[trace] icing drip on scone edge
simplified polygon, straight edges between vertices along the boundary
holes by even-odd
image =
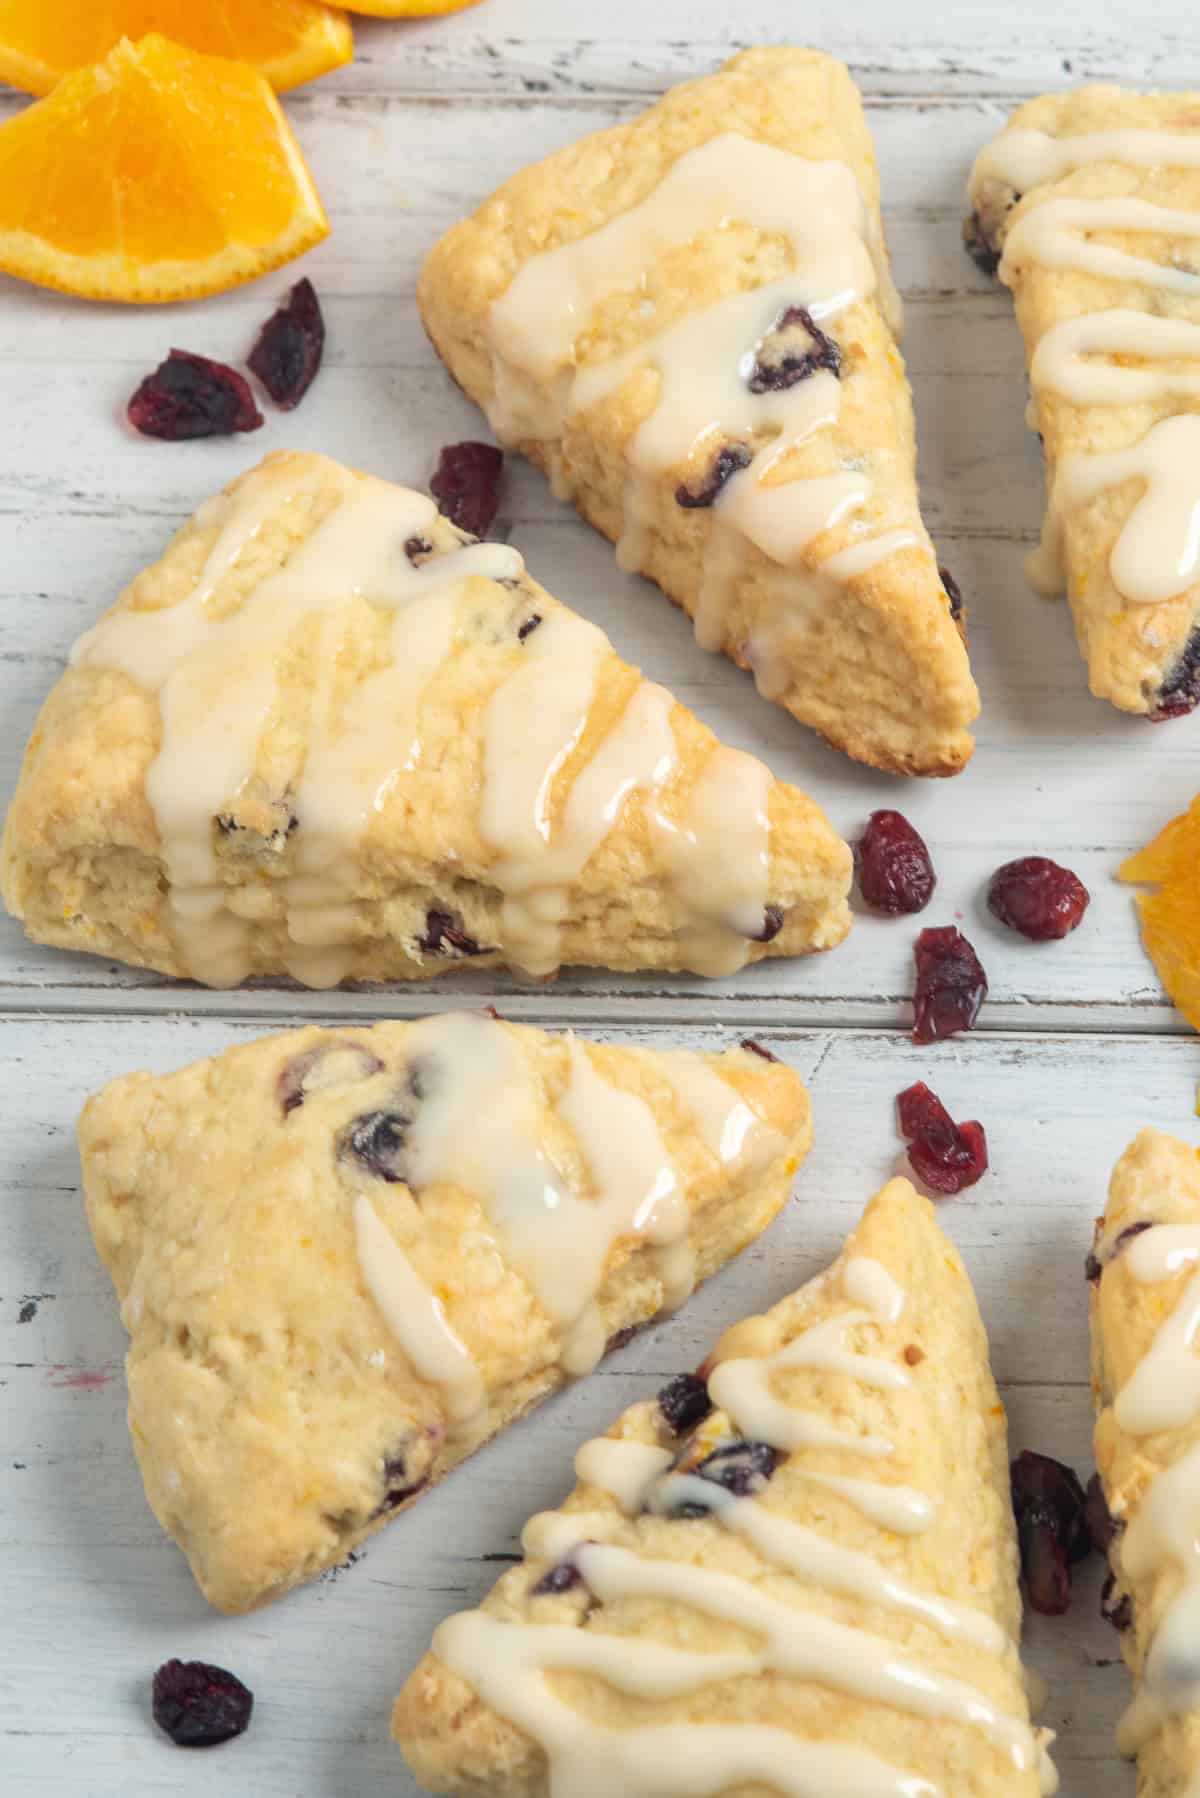
[[[1040,546],[1027,560],[1027,577],[1036,590],[1053,595],[1065,589],[1064,522],[1068,514],[1127,481],[1141,482],[1143,493],[1123,525],[1109,561],[1113,584],[1128,606],[1150,606],[1175,598],[1196,585],[1200,570],[1200,413],[1181,411],[1153,422],[1141,440],[1123,449],[1067,453],[1055,469]],[[1031,357],[1032,425],[1037,428],[1037,398],[1049,392],[1081,408],[1117,407],[1200,397],[1200,374],[1176,365],[1200,361],[1200,323],[1125,304],[1065,319],[1045,332]],[[1140,256],[1094,239],[1103,233],[1141,235],[1172,241],[1200,239],[1200,213],[1163,206],[1136,196],[1060,195],[1027,207],[1006,234],[998,274],[1012,287],[1029,263],[1144,287],[1163,297],[1163,313],[1200,301],[1200,271]],[[1021,128],[1005,131],[978,156],[970,182],[970,196],[979,216],[995,192],[1005,201],[1088,166],[1107,164],[1143,169],[1200,167],[1200,137],[1190,133],[1127,127],[1060,138]]]
[[[1123,1575],[1130,1580],[1165,1579],[1176,1585],[1147,1647],[1138,1692],[1119,1725],[1117,1741],[1122,1752],[1134,1756],[1169,1718],[1200,1707],[1200,1676],[1195,1647],[1200,1638],[1200,1446],[1194,1446],[1151,1481],[1114,1547]],[[1200,1361],[1195,1348],[1200,1324],[1200,1272],[1193,1272],[1141,1361],[1115,1397],[1113,1407],[1116,1425],[1133,1437],[1149,1437],[1187,1427],[1200,1415]],[[1200,1262],[1200,1225],[1151,1225],[1121,1249],[1123,1261],[1134,1281],[1159,1285]],[[1107,1258],[1103,1241],[1095,1251],[1102,1264]]]
[[[503,1024],[470,1013],[451,1014],[413,1024],[409,1036],[408,1085],[390,1138],[398,1158],[384,1178],[403,1182],[416,1197],[441,1184],[454,1185],[480,1198],[487,1224],[473,1251],[493,1253],[523,1276],[556,1329],[559,1363],[571,1378],[590,1372],[604,1352],[606,1332],[596,1301],[611,1249],[623,1237],[648,1243],[662,1291],[661,1311],[672,1310],[688,1297],[696,1279],[682,1182],[647,1103],[604,1078],[584,1044],[570,1038],[568,1080],[549,1117],[550,1136],[540,1121],[542,1089],[526,1055]],[[472,1357],[448,1321],[441,1301],[421,1280],[397,1238],[376,1212],[370,1161],[354,1202],[358,1257],[368,1289],[418,1375],[439,1390],[452,1435],[477,1436],[486,1422],[483,1382]],[[663,1069],[691,1128],[729,1174],[750,1175],[783,1151],[783,1140],[728,1081],[698,1056],[680,1050]],[[552,1132],[565,1127],[574,1143],[579,1168],[554,1147]]]
[[[310,986],[332,986],[353,972],[359,923],[354,878],[357,841],[398,783],[422,765],[421,705],[428,688],[482,618],[499,642],[514,635],[512,591],[525,566],[518,552],[500,544],[474,543],[414,565],[404,547],[431,527],[437,512],[428,497],[348,473],[323,459],[285,484],[268,465],[245,478],[235,493],[217,496],[198,516],[219,531],[192,590],[180,603],[156,609],[117,608],[81,639],[71,653],[74,666],[118,667],[158,698],[163,734],[145,783],[162,844],[172,935],[190,974],[211,985],[233,985],[248,975],[252,923],[283,894],[290,974]],[[553,608],[522,643],[521,664],[492,691],[483,716],[484,770],[477,829],[496,857],[486,876],[502,891],[505,957],[535,976],[556,971],[570,888],[635,791],[645,795],[652,850],[679,909],[681,938],[694,971],[721,974],[742,965],[764,928],[770,836],[767,769],[746,753],[718,746],[678,815],[678,802],[659,799],[679,767],[668,693],[644,682],[574,779],[556,821],[550,811],[553,783],[588,725],[599,668],[613,652],[602,632],[563,608]],[[239,796],[258,785],[256,758],[277,706],[286,656],[316,634],[303,766],[274,805],[271,823],[286,851],[286,870],[267,884],[225,882],[213,832]],[[221,585],[290,501],[326,490],[333,479],[338,497],[283,564],[231,607]],[[364,604],[390,618],[382,665],[347,685],[354,654],[348,610]]]
[[[814,160],[728,131],[680,155],[647,198],[587,235],[530,257],[491,309],[487,330],[494,379],[487,415],[502,442],[537,440],[551,447],[568,421],[611,396],[645,369],[655,370],[659,385],[655,406],[626,446],[627,481],[618,556],[624,568],[641,570],[663,475],[687,468],[677,504],[712,508],[713,526],[694,620],[697,638],[706,649],[724,648],[723,618],[730,590],[746,566],[749,545],[796,575],[773,611],[758,622],[748,650],[756,678],[768,698],[787,690],[787,656],[813,607],[831,600],[836,587],[904,549],[933,555],[921,521],[872,536],[855,520],[849,543],[811,567],[807,552],[816,540],[866,507],[875,486],[869,474],[846,464],[823,475],[789,476],[787,457],[837,424],[842,402],[840,356],[824,329],[856,303],[877,296],[892,332],[900,331],[900,306],[852,169],[843,162]],[[609,295],[640,292],[657,257],[699,234],[741,222],[790,242],[795,269],[785,277],[722,298],[605,361],[588,361],[577,349],[596,310]],[[575,482],[561,455],[550,448],[558,496],[572,498]]]
[[[648,1706],[765,1672],[807,1681],[917,1717],[948,1719],[979,1731],[1015,1773],[1036,1774],[1046,1794],[1057,1785],[1040,1737],[1021,1716],[1001,1708],[982,1691],[905,1653],[897,1642],[776,1596],[751,1577],[634,1552],[613,1540],[637,1514],[711,1521],[735,1535],[757,1561],[824,1590],[920,1620],[946,1637],[1015,1666],[1016,1646],[987,1613],[915,1587],[866,1551],[849,1549],[768,1509],[758,1500],[781,1456],[809,1438],[803,1414],[798,1428],[786,1421],[789,1407],[775,1400],[776,1435],[763,1433],[762,1394],[774,1368],[799,1365],[833,1368],[871,1386],[911,1387],[911,1375],[894,1362],[845,1348],[846,1333],[869,1325],[885,1331],[902,1317],[907,1297],[883,1267],[864,1257],[843,1264],[842,1286],[851,1307],[802,1332],[771,1358],[718,1360],[707,1385],[717,1407],[680,1455],[634,1440],[601,1437],[586,1444],[575,1458],[578,1480],[615,1501],[615,1509],[550,1512],[530,1520],[521,1538],[527,1557],[565,1560],[599,1602],[648,1600],[680,1605],[758,1638],[754,1646],[691,1652],[682,1626],[671,1641],[558,1624],[507,1622],[482,1611],[459,1613],[438,1627],[432,1650],[490,1706],[535,1740],[547,1756],[549,1798],[606,1798],[625,1790],[646,1798],[714,1798],[732,1786],[760,1784],[785,1798],[954,1798],[929,1780],[845,1743],[809,1739],[766,1723],[714,1721],[603,1727],[550,1683],[556,1673],[578,1673]],[[893,1451],[891,1442],[835,1435],[839,1445],[880,1460]],[[723,1481],[713,1467],[741,1456],[736,1475]],[[937,1505],[928,1499],[923,1528],[932,1524]]]

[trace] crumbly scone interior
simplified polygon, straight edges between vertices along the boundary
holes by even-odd
[[[875,158],[858,95],[843,65],[810,51],[745,51],[716,75],[675,89],[643,117],[573,145],[517,176],[433,249],[418,294],[428,331],[455,377],[484,408],[497,435],[544,467],[556,490],[617,543],[621,566],[648,574],[693,617],[699,641],[752,669],[761,691],[856,757],[902,772],[954,773],[971,752],[968,727],[978,708],[956,605],[943,585],[917,500],[912,403],[897,342],[901,317],[883,239]]]
[[[1189,711],[1200,701],[1200,549],[1195,526],[1200,493],[1200,95],[1138,94],[1109,86],[1027,102],[979,157],[971,178],[973,252],[1013,290],[1031,374],[1030,425],[1043,439],[1048,499],[1042,544],[1026,565],[1031,584],[1047,595],[1067,592],[1093,692],[1126,711],[1163,719]]]
[[[42,709],[5,829],[4,901],[37,938],[221,985],[283,972],[313,987],[353,978],[421,978],[468,962],[546,976],[570,962],[725,973],[762,957],[832,947],[849,929],[850,853],[813,803],[750,755],[724,745],[669,694],[620,660],[603,634],[531,581],[515,549],[467,539],[422,496],[307,454],[272,456],[208,504],[72,652],[72,664]]]
[[[1134,1681],[1134,1697],[1117,1730],[1120,1751],[1138,1757],[1138,1798],[1184,1798],[1200,1785],[1200,1427],[1200,1374],[1193,1341],[1200,1310],[1200,1161],[1197,1149],[1156,1130],[1144,1130],[1117,1163],[1091,1261],[1093,1385],[1097,1407],[1096,1461],[1111,1516],[1110,1575],[1102,1607],[1121,1633],[1122,1650]]]
[[[300,1030],[248,1044],[160,1079],[138,1073],[111,1083],[85,1107],[79,1133],[89,1220],[129,1329],[129,1423],[151,1508],[183,1549],[206,1596],[223,1610],[246,1611],[333,1564],[512,1419],[597,1362],[609,1343],[675,1306],[777,1215],[812,1139],[807,1093],[792,1070],[744,1049],[719,1055],[636,1051],[551,1035],[463,1012],[407,1024]]]
[[[731,1798],[767,1792],[789,1798],[1028,1798],[1055,1789],[1045,1735],[1031,1727],[1017,1647],[1020,1616],[1004,1415],[988,1365],[987,1343],[965,1268],[908,1182],[893,1180],[873,1202],[836,1265],[769,1313],[734,1326],[695,1376],[682,1376],[577,1454],[577,1487],[559,1510],[534,1517],[523,1532],[524,1564],[506,1573],[479,1609],[449,1618],[397,1700],[392,1728],[416,1776],[430,1791],[466,1798],[592,1798],[620,1792],[655,1798]]]

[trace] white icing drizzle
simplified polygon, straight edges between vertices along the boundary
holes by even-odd
[[[744,752],[720,744],[710,756],[693,787],[683,816],[675,820],[656,810],[650,822],[661,862],[679,894],[686,895],[695,921],[686,927],[690,965],[700,972],[714,975],[732,972],[745,963],[748,942],[763,931],[768,890],[770,834],[769,799],[772,777],[763,763]]]
[[[690,1123],[703,1142],[724,1166],[738,1169],[759,1170],[780,1154],[785,1142],[781,1134],[765,1123],[741,1093],[701,1056],[689,1051],[660,1052],[658,1064],[689,1114]]]
[[[931,1527],[937,1516],[938,1506],[927,1495],[911,1487],[805,1470],[805,1477],[842,1497],[878,1526],[895,1534],[911,1536],[922,1534]]]
[[[434,1652],[474,1686],[481,1698],[534,1738],[548,1756],[550,1798],[607,1798],[621,1790],[647,1798],[712,1798],[743,1782],[810,1798],[875,1798],[875,1794],[935,1794],[928,1782],[845,1747],[806,1740],[764,1725],[667,1724],[619,1730],[597,1726],[546,1683],[554,1672],[574,1671],[643,1702],[689,1696],[724,1680],[771,1672],[833,1689],[919,1717],[947,1719],[978,1729],[1018,1775],[1038,1770],[1045,1792],[1054,1790],[1054,1774],[1027,1720],[996,1705],[981,1690],[902,1653],[896,1641],[802,1607],[744,1578],[686,1561],[649,1558],[613,1542],[614,1514],[582,1510],[534,1518],[522,1542],[528,1554],[556,1559],[570,1554],[588,1587],[601,1601],[650,1600],[684,1607],[758,1637],[755,1647],[699,1653],[652,1639],[555,1626],[525,1627],[473,1611],[450,1619],[434,1636]],[[636,1441],[605,1437],[586,1444],[575,1460],[579,1480],[609,1494],[629,1518],[645,1510],[667,1515],[681,1503],[694,1502],[750,1546],[762,1560],[812,1585],[917,1619],[942,1635],[1011,1662],[1016,1646],[985,1612],[918,1590],[870,1554],[843,1547],[695,1474],[670,1473],[670,1452]],[[843,1284],[870,1309],[848,1311],[804,1331],[771,1360],[843,1370],[886,1390],[909,1377],[879,1357],[848,1355],[841,1343],[847,1329],[866,1322],[891,1325],[901,1317],[907,1297],[881,1263],[860,1256],[843,1266]],[[733,1368],[736,1399],[741,1393],[743,1362],[720,1363],[708,1382],[716,1405],[727,1408],[719,1376]],[[791,1444],[767,1434],[778,1449]]]
[[[1138,1581],[1175,1569],[1177,1582],[1146,1651],[1140,1688],[1118,1727],[1118,1748],[1133,1756],[1172,1714],[1193,1710],[1200,1704],[1200,1493],[1200,1445],[1194,1445],[1153,1479],[1118,1541],[1120,1567],[1127,1580]],[[1188,1427],[1200,1413],[1200,1273],[1194,1273],[1139,1364],[1115,1398],[1113,1413],[1118,1426],[1137,1438]],[[1126,1243],[1121,1253],[1129,1274],[1140,1283],[1155,1284],[1174,1278],[1200,1261],[1200,1225],[1154,1225]]]
[[[626,446],[627,481],[617,559],[626,570],[642,571],[666,476],[688,472],[689,483],[704,485],[716,454],[731,444],[754,448],[747,466],[731,475],[715,499],[695,620],[697,640],[706,648],[721,649],[731,592],[745,570],[749,543],[781,566],[800,566],[814,541],[867,504],[874,487],[869,474],[845,469],[801,477],[785,475],[784,458],[836,424],[841,406],[841,381],[823,368],[783,389],[753,392],[750,382],[761,347],[791,308],[802,308],[821,327],[876,292],[892,328],[899,330],[899,310],[876,227],[847,163],[807,159],[736,133],[725,133],[679,156],[646,198],[589,234],[529,258],[491,309],[488,325],[494,377],[489,418],[503,442],[560,440],[568,420],[589,410],[649,369],[658,381],[655,405]],[[665,326],[628,351],[599,362],[577,361],[596,307],[614,293],[652,293],[652,270],[663,251],[739,222],[789,241],[795,266],[787,276],[726,296]],[[930,549],[922,531],[893,531],[823,558],[822,606],[836,598],[836,588],[902,548]],[[554,454],[552,479],[558,497],[572,498],[573,480],[562,456]],[[762,630],[781,660],[788,617],[763,620]],[[788,614],[795,595],[784,587],[773,610]],[[656,303],[647,297],[642,310],[652,322]]]
[[[1129,605],[1155,604],[1175,598],[1194,587],[1200,562],[1200,478],[1196,472],[1200,417],[1189,413],[1158,421],[1137,444],[1113,451],[1069,454],[1056,471],[1039,548],[1027,559],[1026,576],[1037,591],[1053,595],[1066,587],[1065,515],[1121,482],[1138,481],[1143,489],[1118,537],[1109,565],[1113,586]],[[1035,403],[1047,390],[1080,407],[1121,406],[1200,394],[1200,376],[1192,366],[1200,356],[1200,327],[1189,320],[1118,305],[1065,319],[1043,335],[1033,354],[1030,373]],[[1095,240],[1105,232],[1188,240],[1200,239],[1200,213],[1158,205],[1140,196],[1052,195],[1017,218],[1006,235],[1000,277],[1014,286],[1029,263],[1184,296],[1200,296],[1200,273]],[[1200,134],[1123,128],[1063,138],[1021,129],[1004,132],[978,158],[971,180],[972,200],[987,202],[987,189],[999,183],[1022,193],[1091,163],[1112,163],[1129,167],[1200,166]]]
[[[393,1234],[379,1218],[369,1197],[361,1193],[356,1199],[354,1216],[359,1264],[371,1295],[418,1376],[438,1388],[453,1434],[475,1435],[486,1421],[486,1402],[482,1380],[471,1356],[447,1320],[441,1303],[418,1276]]]

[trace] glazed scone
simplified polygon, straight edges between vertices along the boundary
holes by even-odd
[[[1046,595],[1067,593],[1093,693],[1125,711],[1160,720],[1187,713],[1200,701],[1200,545],[1194,524],[1200,501],[1200,94],[1137,94],[1109,86],[1028,101],[1016,111],[1001,135],[980,154],[972,174],[968,248],[1012,289],[1030,371],[1029,424],[1043,439],[1048,501],[1041,546],[1026,563],[1029,582]]]
[[[1197,1150],[1159,1131],[1144,1130],[1117,1163],[1090,1262],[1093,1386],[1097,1409],[1096,1462],[1113,1522],[1104,1610],[1121,1631],[1122,1650],[1134,1681],[1134,1699],[1118,1728],[1118,1747],[1138,1761],[1137,1798],[1190,1798],[1200,1787],[1200,1395],[1200,1364],[1193,1339],[1200,1310],[1200,1165]]]
[[[807,1092],[789,1068],[742,1048],[721,1055],[642,1051],[595,1044],[464,1013],[369,1028],[307,1028],[252,1042],[162,1078],[141,1072],[114,1081],[85,1106],[78,1132],[89,1220],[132,1338],[127,1361],[130,1429],[151,1508],[185,1553],[205,1597],[224,1611],[246,1611],[333,1564],[498,1430],[599,1360],[607,1345],[680,1302],[776,1216],[812,1139]]]
[[[1021,1619],[1003,1411],[989,1368],[986,1339],[964,1265],[910,1184],[895,1179],[875,1198],[835,1266],[771,1311],[731,1328],[696,1376],[682,1376],[578,1453],[576,1488],[559,1510],[532,1518],[523,1535],[525,1563],[505,1574],[478,1610],[449,1618],[396,1701],[392,1728],[419,1783],[455,1798],[867,1798],[1034,1798],[1054,1785],[1043,1736],[1031,1728],[1017,1647]]]
[[[693,618],[699,642],[752,670],[761,691],[855,758],[901,773],[951,775],[970,757],[978,697],[969,669],[958,589],[944,586],[918,504],[911,398],[897,341],[901,317],[882,234],[877,167],[859,96],[844,65],[810,50],[781,48],[744,51],[715,75],[677,87],[642,117],[577,142],[516,176],[432,250],[417,294],[427,331],[455,379],[486,412],[499,439],[527,454],[617,547],[622,567],[648,575]]]
[[[537,586],[513,548],[472,540],[438,515],[432,501],[310,454],[273,455],[204,507],[75,649],[32,734],[2,840],[2,897],[33,939],[219,985],[286,973],[308,985],[427,976],[470,962],[548,976],[564,963],[725,973],[764,956],[799,954],[837,944],[849,929],[850,852],[812,802],[746,753],[724,746],[692,714],[618,658],[605,636]]]

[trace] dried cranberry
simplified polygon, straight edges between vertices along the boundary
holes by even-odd
[[[902,814],[894,810],[877,810],[870,815],[866,829],[855,850],[856,867],[860,890],[864,901],[872,909],[892,915],[918,913],[928,904],[936,885],[936,877],[928,848],[923,838]]]
[[[418,948],[425,953],[440,955],[457,955],[472,957],[486,952],[462,927],[461,919],[444,910],[432,909],[426,913],[426,934],[418,940]]]
[[[531,1596],[557,1595],[567,1592],[582,1583],[582,1576],[578,1568],[567,1560],[558,1564],[549,1570],[531,1589]]]
[[[1098,1282],[1105,1268],[1121,1254],[1129,1241],[1154,1226],[1150,1220],[1142,1220],[1123,1229],[1112,1244],[1103,1263],[1094,1252],[1089,1253],[1085,1266],[1086,1275],[1090,1283]]]
[[[1093,1472],[1087,1487],[1085,1498],[1085,1520],[1091,1544],[1098,1553],[1107,1554],[1115,1537],[1120,1533],[1120,1527],[1111,1514],[1099,1475]]]
[[[347,1039],[331,1038],[287,1060],[279,1074],[276,1091],[282,1112],[286,1116],[302,1105],[308,1095],[326,1085],[340,1084],[349,1079],[365,1079],[382,1070],[384,1063],[368,1049]],[[336,1064],[330,1060],[335,1056],[340,1058]]]
[[[927,928],[920,933],[914,949],[916,968],[913,1041],[921,1045],[941,1040],[973,1027],[988,989],[986,976],[971,944],[955,926]]]
[[[524,619],[517,632],[518,641],[523,643],[538,627],[542,621],[542,614],[534,613]]]
[[[1200,702],[1200,627],[1196,627],[1190,635],[1169,676],[1159,688],[1149,715],[1150,722],[1161,722],[1190,713]]]
[[[405,554],[412,565],[419,566],[434,554],[434,547],[431,541],[421,535],[414,535],[405,541],[404,548]]]
[[[1118,1593],[1116,1576],[1110,1571],[1105,1580],[1100,1594],[1100,1614],[1113,1628],[1123,1633],[1131,1627],[1133,1619],[1131,1596],[1126,1592]]]
[[[961,590],[957,582],[947,567],[939,564],[938,571],[940,580],[950,602],[950,615],[955,622],[961,621],[965,608]]]
[[[499,485],[503,462],[502,452],[493,445],[471,440],[443,447],[429,486],[441,513],[462,530],[476,537],[484,537],[494,520],[499,505]]]
[[[220,1744],[244,1732],[250,1720],[254,1696],[242,1682],[223,1668],[197,1661],[185,1662],[172,1658],[159,1667],[153,1677],[152,1706],[154,1721],[180,1747],[206,1747]]]
[[[739,1439],[719,1446],[693,1469],[695,1477],[711,1482],[737,1497],[752,1497],[762,1490],[773,1473],[781,1457],[776,1449],[765,1442]]]
[[[985,1131],[976,1120],[956,1124],[938,1099],[924,1083],[918,1082],[900,1094],[897,1101],[900,1129],[908,1144],[908,1158],[915,1173],[929,1190],[946,1195],[955,1194],[976,1183],[989,1166]]]
[[[383,1496],[376,1515],[392,1511],[422,1490],[428,1483],[429,1474],[425,1473],[414,1479],[409,1473],[405,1453],[401,1450],[384,1460],[382,1468]]]
[[[225,364],[173,348],[164,362],[141,382],[127,405],[128,420],[141,434],[169,441],[184,440],[256,430],[264,423],[245,377]]]
[[[778,907],[769,904],[764,911],[764,921],[760,930],[748,940],[765,944],[772,942],[782,929],[784,921],[784,912]]]
[[[985,231],[978,213],[973,212],[963,222],[963,242],[967,253],[984,274],[990,276],[995,275],[1001,259],[1001,253]]]
[[[1032,1607],[1045,1615],[1064,1614],[1070,1603],[1070,1565],[1091,1552],[1084,1491],[1072,1470],[1060,1462],[1026,1450],[1011,1465],[1012,1496],[1023,1570]]]
[[[990,881],[987,898],[988,908],[1000,921],[1034,941],[1059,940],[1079,926],[1090,901],[1090,894],[1076,875],[1049,858],[1030,856],[1007,863],[997,870]]]
[[[694,1429],[713,1410],[706,1383],[694,1374],[681,1374],[668,1383],[657,1395],[657,1403],[667,1426],[674,1435],[683,1435]]]
[[[840,377],[841,353],[836,342],[823,332],[805,307],[791,307],[784,312],[761,345],[747,384],[751,392],[757,394],[788,389],[823,369]],[[797,338],[808,347],[797,348]]]
[[[780,1058],[754,1038],[749,1038],[741,1040],[740,1047],[745,1051],[751,1053],[768,1062],[778,1064]]]
[[[292,287],[285,300],[263,327],[248,360],[248,364],[280,409],[293,410],[307,391],[320,367],[325,343],[325,326],[319,302],[310,280],[303,278]]]
[[[677,486],[675,494],[676,503],[684,509],[704,509],[712,506],[727,483],[733,476],[748,466],[753,459],[753,451],[743,443],[723,446],[714,459],[708,477],[702,489],[694,490],[683,484]]]
[[[338,1154],[352,1156],[371,1174],[390,1183],[400,1183],[405,1177],[402,1168],[402,1159],[408,1131],[412,1123],[412,1117],[398,1112],[372,1111],[355,1118],[343,1131],[338,1143]]]

